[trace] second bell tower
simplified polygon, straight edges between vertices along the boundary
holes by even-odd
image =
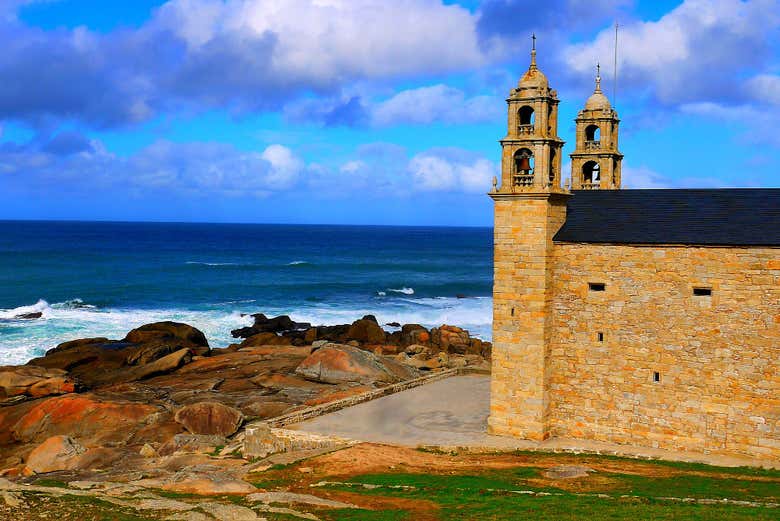
[[[608,99],[601,90],[600,66],[597,66],[596,86],[594,92],[587,100],[584,109],[580,111],[576,120],[576,137],[575,150],[571,155],[571,178],[573,190],[614,189],[621,189],[621,165],[623,156],[618,149],[618,126],[620,121],[617,112],[612,108]]]

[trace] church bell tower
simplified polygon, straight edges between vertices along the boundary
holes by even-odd
[[[491,410],[488,424],[489,432],[542,441],[549,436],[548,360],[552,328],[551,319],[553,269],[552,252],[552,238],[565,221],[568,192],[561,187],[561,153],[564,142],[558,137],[558,100],[556,91],[550,88],[547,78],[537,66],[534,35],[529,67],[508,97],[508,134],[500,141],[502,148],[501,181],[495,180],[490,196],[495,203],[494,247],[493,337],[491,392]]]
[[[520,80],[517,87],[511,90],[508,100],[508,129],[506,137],[501,140],[502,152],[502,176],[500,188],[496,187],[496,191],[503,193],[512,193],[551,192],[560,191],[561,183],[561,153],[564,142],[557,136],[558,100],[556,91],[550,88],[547,78],[537,66],[534,35],[529,68]]]
[[[621,189],[621,165],[623,156],[618,150],[618,126],[620,121],[616,111],[612,108],[608,99],[601,90],[600,68],[597,64],[596,86],[594,92],[587,100],[584,109],[580,111],[576,120],[576,149],[571,155],[571,178],[573,190]]]

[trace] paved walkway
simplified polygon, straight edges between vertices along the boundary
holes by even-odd
[[[540,443],[487,434],[486,427],[489,412],[490,376],[470,375],[448,378],[350,407],[284,428],[363,441],[413,447],[426,446],[561,451],[579,451],[682,461],[694,461],[726,466],[766,466],[780,468],[780,461],[772,464],[756,459],[720,456],[618,445],[592,441],[557,438]]]
[[[345,438],[407,446],[433,445],[442,446],[478,446],[512,448],[520,446],[515,439],[487,435],[486,424],[489,411],[489,377],[472,375],[452,377],[357,405],[294,425],[286,428],[315,433],[323,433]]]

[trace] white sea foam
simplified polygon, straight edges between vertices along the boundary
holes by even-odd
[[[382,297],[386,296],[386,292],[382,291],[377,291],[377,296],[381,296]]]
[[[0,365],[22,364],[62,342],[79,338],[98,337],[121,339],[132,329],[148,323],[169,320],[191,324],[204,332],[213,347],[224,347],[231,342],[230,330],[252,324],[252,318],[231,310],[182,310],[98,309],[84,306],[76,307],[66,306],[62,303],[49,305],[42,300],[34,305],[21,307],[10,310],[0,310],[0,325]],[[20,320],[9,320],[21,313],[43,312],[42,319]]]
[[[291,262],[290,262],[286,265],[288,266],[292,266],[309,265],[310,263],[306,261],[302,260],[296,260]]]
[[[289,313],[295,321],[317,324],[337,324],[348,323],[367,314],[375,315],[380,323],[397,322],[402,324],[416,323],[429,327],[437,327],[443,324],[456,325],[468,330],[473,335],[485,340],[490,340],[492,335],[492,299],[488,297],[461,299],[445,297],[436,298],[402,299],[395,301],[377,300],[375,305],[367,305],[363,307],[356,307],[337,305],[327,305],[309,306]]]
[[[399,289],[388,288],[387,292],[388,291],[396,293],[399,293],[407,295],[413,295],[415,292],[413,288],[403,287]]]
[[[333,303],[303,303],[292,308],[267,306],[261,308],[253,301],[239,301],[214,304],[220,308],[208,310],[159,309],[148,310],[134,309],[98,309],[77,299],[50,305],[44,300],[10,310],[0,310],[0,354],[0,365],[24,363],[62,342],[79,338],[98,337],[121,339],[132,329],[148,323],[170,320],[191,324],[203,331],[212,347],[224,347],[233,341],[229,331],[252,324],[252,318],[240,314],[262,312],[269,316],[288,314],[296,321],[322,325],[349,323],[367,314],[375,315],[380,322],[418,323],[430,328],[446,324],[457,325],[470,331],[473,335],[486,340],[491,339],[492,301],[490,297],[460,299],[447,297],[421,298],[406,296],[402,298],[374,299],[359,305],[351,302]],[[41,312],[43,318],[30,320],[12,320],[19,314]]]
[[[27,306],[23,306],[8,310],[0,310],[0,319],[13,319],[21,315],[40,312],[44,313],[51,309],[48,303],[44,300],[40,299],[35,304]]]
[[[191,265],[213,266],[211,267],[219,266],[237,266],[237,263],[221,262],[211,262],[191,261],[187,261],[186,264]]]

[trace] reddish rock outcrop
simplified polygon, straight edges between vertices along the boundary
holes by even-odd
[[[144,325],[129,332],[123,342],[142,345],[146,347],[157,345],[166,345],[175,346],[174,350],[186,347],[191,348],[195,354],[202,355],[208,352],[209,345],[205,336],[201,331],[187,324],[167,321]]]
[[[381,344],[385,343],[386,337],[386,332],[379,326],[375,317],[368,315],[354,322],[349,328],[346,334],[346,341],[355,341],[366,344]]]
[[[75,469],[78,466],[80,457],[87,449],[70,437],[63,435],[51,436],[34,449],[29,455],[26,463],[25,474],[33,474]]]
[[[22,442],[39,442],[54,435],[70,435],[92,445],[99,445],[107,443],[121,443],[127,441],[143,425],[144,421],[161,410],[154,406],[137,403],[120,403],[97,400],[87,395],[71,395],[49,398],[35,405],[10,428],[15,439]]]
[[[349,382],[378,382],[389,383],[416,377],[416,372],[413,368],[402,365],[388,358],[381,357],[353,346],[338,344],[326,344],[307,357],[296,369],[296,373],[308,379],[320,382],[334,384]]]
[[[146,325],[131,331],[122,341],[113,341],[103,338],[95,338],[66,342],[48,351],[45,356],[32,360],[27,364],[52,369],[60,369],[66,371],[81,384],[88,388],[94,388],[115,383],[138,380],[172,371],[189,362],[193,355],[204,355],[209,353],[208,343],[202,332],[190,325],[173,322],[161,322]]]
[[[209,401],[192,404],[179,409],[175,415],[175,421],[183,425],[190,433],[200,435],[208,435],[229,436],[235,433],[243,422],[244,418],[242,413],[238,410],[218,402]]]
[[[75,392],[77,385],[73,378],[68,376],[66,371],[58,369],[51,369],[34,366],[18,366],[14,367],[0,367],[0,399],[23,395],[34,398],[38,398],[53,395],[57,395]]]

